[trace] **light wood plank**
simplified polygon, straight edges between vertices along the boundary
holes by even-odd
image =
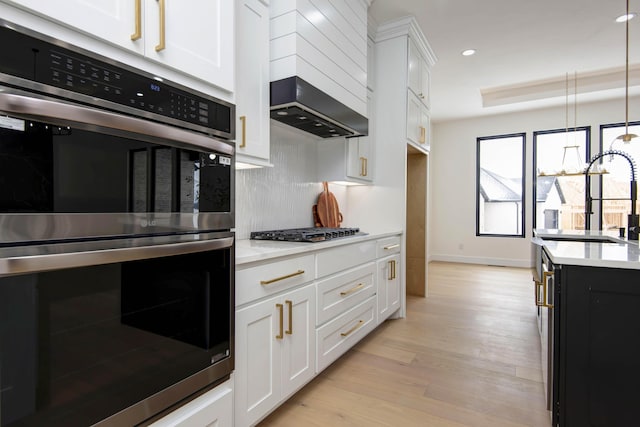
[[[379,327],[263,421],[262,426],[469,426],[550,426],[550,420],[545,405],[540,368],[540,348],[530,269],[523,269],[434,262],[429,265],[429,298],[408,296],[407,301],[407,318],[387,321]]]

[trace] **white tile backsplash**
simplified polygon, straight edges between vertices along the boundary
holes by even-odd
[[[316,203],[318,195],[322,192],[322,184],[317,181],[316,147],[323,142],[318,138],[279,124],[271,124],[271,163],[275,166],[267,168],[240,170],[236,171],[236,238],[241,239],[248,239],[251,231],[313,226],[312,206]],[[330,191],[336,196],[341,212],[345,214],[346,204],[346,188],[339,185],[329,184]]]

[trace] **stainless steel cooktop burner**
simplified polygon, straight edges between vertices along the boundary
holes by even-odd
[[[294,241],[292,242],[317,242],[357,235],[363,235],[367,233],[361,233],[359,228],[339,228],[312,227],[308,228],[300,228],[251,232],[250,239],[257,240]]]

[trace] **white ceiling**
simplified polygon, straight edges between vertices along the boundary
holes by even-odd
[[[615,18],[625,13],[627,0],[373,0],[369,13],[378,24],[409,15],[415,16],[437,58],[432,74],[432,118],[434,122],[556,105],[564,105],[566,101],[566,73],[572,78],[577,73],[578,103],[624,96],[625,36],[625,24],[616,23]],[[630,97],[640,95],[640,16],[629,22],[630,52]],[[640,103],[637,98],[630,102],[630,120],[640,120]],[[640,0],[630,0],[630,12],[640,12]],[[463,57],[460,52],[471,48],[478,50],[475,56]],[[486,93],[486,102],[495,105],[483,107],[482,91]],[[571,94],[574,86],[572,79],[569,84]]]

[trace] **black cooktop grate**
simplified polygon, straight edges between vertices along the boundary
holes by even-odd
[[[257,240],[294,241],[292,242],[318,242],[332,239],[365,234],[360,232],[359,228],[328,228],[322,227],[316,228],[312,227],[310,228],[300,228],[251,232],[250,239]]]

